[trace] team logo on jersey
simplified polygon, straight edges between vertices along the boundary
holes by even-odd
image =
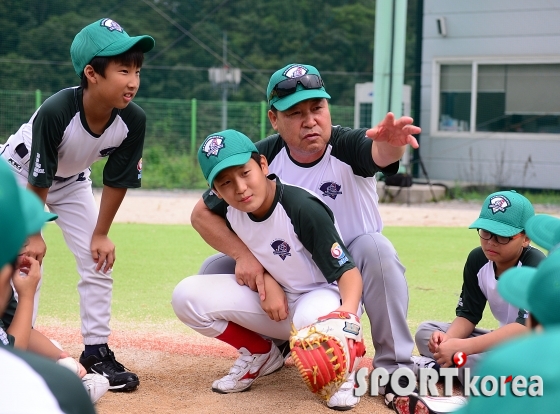
[[[342,194],[341,187],[342,186],[335,182],[324,182],[320,185],[319,189],[323,192],[322,193],[323,196],[327,196],[335,200],[338,195]]]
[[[44,174],[45,172],[45,171],[42,167],[41,169],[42,166],[40,162],[40,154],[38,153],[37,152],[36,156],[34,168],[32,175],[37,178],[39,174]]]
[[[208,158],[211,156],[218,156],[220,150],[225,147],[224,142],[224,136],[214,135],[207,138],[205,142],[203,143],[202,152],[205,153]]]
[[[287,258],[285,257],[292,256],[290,252],[291,248],[287,242],[281,239],[277,239],[272,242],[271,245],[273,252],[274,255],[278,255],[283,261]]]
[[[493,214],[495,214],[498,212],[504,212],[511,206],[511,202],[505,197],[501,195],[499,195],[491,198],[489,203],[488,208],[491,209]]]
[[[288,69],[282,74],[288,78],[295,78],[303,76],[308,72],[308,69],[304,67],[299,65],[295,65],[288,68]]]
[[[117,148],[118,147],[107,147],[109,148],[105,148],[99,151],[100,156],[102,157],[106,157],[113,153]]]
[[[105,18],[107,19],[103,19],[100,24],[105,27],[112,32],[113,31],[117,31],[122,33],[123,31],[122,27],[116,22],[111,19]]]
[[[341,247],[338,242],[334,242],[331,248],[331,253],[332,257],[338,260],[338,263],[341,267],[344,263],[348,262],[348,258]]]

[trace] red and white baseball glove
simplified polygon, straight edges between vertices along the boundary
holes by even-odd
[[[302,378],[312,392],[327,400],[335,393],[346,380],[349,374],[355,370],[366,351],[359,317],[353,313],[335,311],[318,319],[318,321],[297,331],[292,329],[290,340],[291,355]]]

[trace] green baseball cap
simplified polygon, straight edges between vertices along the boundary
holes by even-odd
[[[330,99],[331,97],[326,91],[322,79],[318,70],[313,66],[294,63],[288,65],[283,68],[276,71],[270,78],[267,89],[267,97],[269,108],[273,106],[280,111],[284,111],[302,101],[312,99],[323,98]]]
[[[505,383],[505,395],[500,397],[499,384],[495,394],[491,396],[479,395],[472,395],[468,397],[467,404],[453,414],[506,413],[510,414],[533,413],[550,413],[557,412],[560,402],[560,372],[556,360],[560,343],[560,328],[551,328],[539,333],[535,333],[519,338],[513,339],[492,349],[484,354],[471,377],[475,375],[481,377],[476,383],[476,387],[480,394],[482,378],[489,376],[494,377],[500,383],[501,378],[505,381],[511,376],[513,381]],[[531,396],[527,392],[532,384],[536,384],[536,379],[530,380],[534,376],[541,376],[543,396]],[[519,388],[527,393],[523,396],[517,396],[512,392],[518,376],[525,378],[526,386]],[[490,380],[485,384],[489,389]]]
[[[540,214],[532,217],[527,221],[525,229],[526,233],[533,242],[549,251],[553,250],[555,247],[560,245],[560,219],[546,214]]]
[[[11,169],[4,159],[0,159],[0,218],[0,235],[0,267],[14,260],[23,245],[26,238],[34,234],[39,233],[45,222],[54,220],[59,217],[55,214],[46,212],[42,203],[38,196],[25,188],[18,185]]]
[[[520,194],[513,190],[496,192],[489,195],[484,202],[478,219],[469,226],[470,229],[482,229],[500,236],[507,237],[511,237],[523,231],[525,227],[527,220],[535,215],[533,206],[529,200]]]
[[[13,262],[17,256],[27,236],[27,231],[22,210],[20,196],[20,191],[15,179],[14,174],[5,160],[0,157],[0,256],[0,268],[9,263]]]
[[[235,130],[226,130],[209,135],[203,142],[198,151],[198,160],[204,176],[211,188],[213,185],[213,181],[218,174],[223,170],[229,167],[243,165],[249,161],[252,153],[259,153],[253,142],[245,135]]]
[[[516,267],[509,269],[500,276],[497,284],[500,295],[508,302],[533,314],[538,321],[545,327],[552,326],[556,326],[560,327],[560,251],[555,251],[546,258],[536,268],[525,266]]]
[[[75,70],[79,77],[82,77],[84,68],[89,64],[94,57],[107,57],[119,55],[127,51],[138,44],[144,53],[150,51],[155,45],[155,41],[151,36],[145,35],[130,37],[118,23],[108,18],[103,18],[83,28],[75,37],[71,45],[70,52],[73,65]]]

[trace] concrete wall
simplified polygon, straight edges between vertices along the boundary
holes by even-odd
[[[464,181],[510,187],[560,189],[560,134],[469,132],[451,132],[437,131],[438,108],[434,106],[438,100],[437,62],[451,63],[460,62],[470,63],[474,60],[480,62],[514,64],[529,62],[538,63],[560,63],[560,2],[547,0],[477,0],[461,1],[439,0],[424,0],[423,43],[421,95],[421,115],[420,124],[422,128],[420,155],[432,181],[443,180]],[[445,37],[439,34],[436,21],[440,16],[445,18],[447,33]]]

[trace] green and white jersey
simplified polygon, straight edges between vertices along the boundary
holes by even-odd
[[[382,169],[373,162],[371,154],[372,140],[365,136],[366,129],[353,129],[333,126],[330,140],[325,153],[318,161],[310,164],[301,164],[292,159],[285,143],[279,134],[273,135],[262,141],[255,143],[260,153],[266,156],[269,164],[269,171],[281,178],[283,182],[299,186],[313,191],[333,212],[340,227],[343,240],[348,245],[361,234],[382,232],[383,224],[378,208],[378,195],[376,189],[377,182],[374,176],[379,170],[388,175],[396,174],[400,163],[396,162]]]
[[[94,134],[88,127],[83,108],[83,91],[80,86],[62,90],[47,99],[32,116],[28,123],[22,125],[18,131],[10,137],[6,144],[15,147],[23,141],[28,152],[15,167],[28,172],[28,182],[35,186],[45,188],[51,187],[53,179],[62,179],[74,176],[89,168],[96,161],[108,157],[103,176],[103,183],[108,186],[119,188],[135,188],[141,186],[141,159],[145,133],[146,115],[139,106],[132,102],[122,110],[114,109],[107,127],[101,135]]]
[[[94,414],[95,410],[81,381],[75,374],[66,368],[58,365],[51,361],[34,354],[0,346],[0,387],[1,393],[0,412],[5,413],[79,414]]]
[[[476,325],[481,321],[487,301],[493,315],[499,323],[500,327],[510,323],[517,322],[524,325],[528,314],[525,310],[517,308],[502,299],[497,289],[497,281],[493,262],[487,259],[481,247],[477,247],[470,252],[464,267],[462,292],[456,310],[456,315],[465,318]],[[536,267],[546,257],[541,251],[530,246],[522,250],[517,266],[527,266]]]
[[[338,232],[332,211],[311,192],[303,188],[284,184],[273,175],[268,178],[276,181],[276,191],[273,204],[265,217],[258,219],[251,214],[233,208],[211,193],[207,197],[206,201],[209,208],[226,219],[228,225],[239,237],[263,266],[287,293],[302,294],[327,285],[338,280],[343,273],[355,267],[353,260],[346,249]]]

